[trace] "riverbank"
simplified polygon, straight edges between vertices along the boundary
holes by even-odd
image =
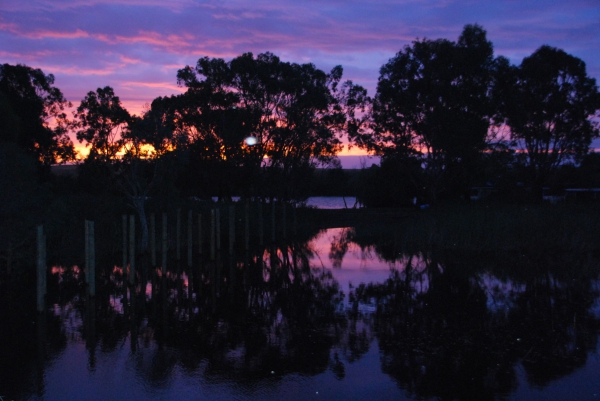
[[[460,203],[439,204],[427,210],[407,209],[355,209],[325,210],[309,209],[302,211],[304,220],[317,222],[325,228],[342,227],[354,227],[362,235],[390,236],[403,247],[426,249],[460,249],[472,251],[511,251],[518,250],[537,253],[562,251],[577,252],[600,251],[600,208],[594,204],[530,205],[519,205]]]

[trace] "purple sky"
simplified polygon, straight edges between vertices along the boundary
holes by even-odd
[[[478,23],[486,29],[498,55],[504,55],[516,64],[544,44],[560,48],[584,60],[591,76],[600,79],[600,0],[499,0],[495,1],[469,0],[385,0],[359,1],[347,0],[291,1],[287,0],[217,1],[170,0],[1,0],[0,5],[0,63],[22,63],[56,75],[56,85],[76,106],[88,91],[110,84],[130,111],[138,113],[156,97],[181,92],[176,83],[176,71],[186,65],[194,65],[199,58],[205,56],[229,59],[245,52],[259,53],[270,51],[285,61],[314,63],[318,68],[328,71],[337,64],[344,66],[344,78],[365,86],[373,96],[381,65],[417,37],[457,39],[465,24]]]

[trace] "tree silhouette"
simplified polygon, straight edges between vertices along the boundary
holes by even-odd
[[[45,75],[40,69],[36,69],[23,65],[16,65],[2,64],[0,68],[0,130],[0,140],[16,143],[21,148],[34,155],[40,164],[48,167],[52,164],[75,160],[75,151],[72,142],[67,134],[69,123],[66,116],[65,108],[72,106],[64,97],[61,91],[54,86],[54,78],[53,74]]]
[[[600,107],[600,95],[595,80],[587,75],[585,65],[583,61],[561,50],[543,45],[530,56],[524,59],[519,67],[512,69],[513,79],[505,93],[506,98],[503,109],[514,145],[526,152],[526,165],[531,185],[536,186],[541,197],[541,187],[552,172],[562,163],[582,156],[587,153],[591,140],[599,135],[597,124],[591,119]]]
[[[341,148],[340,137],[345,130],[360,131],[360,119],[355,115],[367,98],[364,89],[349,82],[339,85],[342,74],[342,67],[335,67],[328,75],[311,64],[299,64],[283,62],[271,53],[259,54],[256,58],[249,52],[227,62],[221,59],[201,58],[195,67],[186,67],[178,71],[178,82],[188,88],[186,95],[190,101],[182,114],[196,143],[207,152],[212,152],[215,159],[249,167],[253,171],[262,166],[268,186],[262,184],[263,196],[276,197],[287,199],[300,196],[293,191],[316,165],[330,163]],[[249,134],[257,138],[258,143],[250,149],[240,146],[241,140]]]
[[[425,170],[426,184],[432,201],[444,190],[448,177],[460,177],[462,190],[468,189],[469,173],[473,168],[481,151],[485,148],[487,132],[495,113],[493,97],[494,73],[496,66],[500,61],[493,58],[493,46],[487,39],[485,30],[478,25],[466,25],[458,41],[454,42],[444,39],[432,40],[426,39],[413,41],[412,46],[407,46],[381,68],[376,97],[373,104],[373,135],[370,146],[385,157],[416,157],[422,160]]]
[[[125,135],[131,117],[110,86],[102,88],[98,88],[96,92],[90,91],[84,98],[74,114],[77,139],[81,142],[85,141],[90,147],[88,158],[97,158],[102,162],[110,162],[116,159],[118,152],[122,150]]]
[[[90,146],[90,152],[80,172],[92,174],[106,185],[116,189],[127,198],[128,203],[138,216],[141,226],[141,249],[145,251],[148,247],[149,233],[145,207],[146,201],[151,192],[164,176],[164,160],[168,152],[173,149],[173,142],[176,135],[169,122],[173,120],[170,116],[171,110],[167,98],[157,98],[142,117],[131,116],[123,106],[111,87],[106,87],[88,93],[82,101],[75,114],[76,135],[80,142],[86,142],[86,146]]]

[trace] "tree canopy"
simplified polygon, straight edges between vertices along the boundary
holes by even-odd
[[[430,40],[415,40],[411,46],[407,46],[381,68],[372,114],[373,134],[366,146],[387,157],[422,157],[432,199],[443,190],[443,180],[450,170],[458,171],[472,168],[477,156],[486,146],[486,137],[495,112],[493,93],[495,68],[499,61],[493,57],[493,46],[487,39],[485,30],[478,25],[466,25],[457,43],[444,39]]]
[[[548,46],[542,46],[531,55],[523,60],[520,66],[512,68],[512,81],[508,87],[503,109],[507,124],[510,128],[513,145],[524,151],[529,172],[529,178],[534,185],[541,186],[552,171],[558,166],[566,161],[581,157],[588,152],[591,140],[599,135],[597,123],[592,120],[600,106],[600,95],[595,80],[587,75],[585,62],[561,50]]]
[[[105,162],[114,160],[123,147],[126,134],[131,117],[128,112],[121,104],[119,97],[115,95],[113,89],[108,87],[98,88],[95,92],[91,91],[84,97],[74,114],[77,139],[81,142],[85,141],[90,147],[90,157],[96,157]]]
[[[287,198],[294,195],[289,192],[302,177],[296,175],[319,164],[328,164],[341,149],[341,137],[347,127],[356,125],[355,111],[359,102],[366,96],[366,91],[348,81],[340,85],[342,74],[342,66],[336,66],[329,74],[319,70],[312,64],[300,64],[284,62],[271,53],[263,53],[255,57],[249,52],[227,62],[221,59],[201,58],[195,67],[186,67],[178,71],[178,82],[189,89],[182,97],[181,122],[190,133],[191,145],[200,152],[213,152],[204,157],[219,161],[222,169],[225,163],[248,167],[253,171],[262,166],[269,176],[269,181],[280,183],[269,188],[278,188],[276,196]],[[257,144],[251,147],[242,146],[243,139],[251,135],[257,139]]]
[[[23,65],[16,65],[2,64],[0,68],[0,141],[6,141],[14,143],[24,150],[34,155],[38,162],[43,166],[75,160],[75,153],[73,144],[68,135],[68,122],[65,109],[71,106],[59,89],[54,86],[54,78],[53,74],[45,75],[41,69],[36,69]]]
[[[131,116],[109,85],[87,93],[69,122],[64,110],[71,106],[54,85],[54,77],[26,66],[0,65],[0,140],[17,144],[46,166],[76,158],[69,132],[91,149],[85,164],[107,186],[119,186],[131,200],[145,199],[168,170],[171,182],[185,196],[217,196],[228,199],[235,195],[298,200],[308,197],[306,189],[316,167],[340,167],[336,157],[346,141],[383,157],[381,168],[365,175],[371,197],[385,193],[376,204],[409,205],[417,199],[432,202],[441,197],[467,197],[471,186],[508,179],[540,188],[556,178],[549,178],[564,162],[581,160],[589,151],[590,141],[600,135],[596,121],[600,100],[596,81],[588,76],[583,61],[560,50],[544,45],[516,67],[503,57],[495,57],[492,44],[482,26],[466,24],[457,40],[419,38],[403,48],[381,68],[376,95],[371,99],[363,87],[342,79],[343,69],[339,65],[326,72],[310,64],[286,62],[271,53],[245,53],[228,61],[218,58],[201,57],[194,66],[187,66],[177,71],[177,83],[186,89],[182,94],[155,98],[141,116]],[[508,131],[507,137],[494,137],[495,131]]]

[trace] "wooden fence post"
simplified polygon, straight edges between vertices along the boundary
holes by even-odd
[[[282,229],[283,235],[282,233],[284,240],[287,236],[287,226],[286,221],[287,217],[286,212],[286,203],[284,200],[282,203]]]
[[[84,220],[84,264],[86,273],[85,275],[86,282],[87,280],[87,270],[89,266],[89,252],[90,254],[89,247],[89,224],[88,220]]]
[[[177,261],[181,260],[181,209],[179,208],[177,209],[176,224],[176,257]]]
[[[39,225],[37,228],[37,311],[42,313],[45,309],[45,298],[47,289],[46,278],[47,271],[46,260],[46,237],[43,229],[43,225]]]
[[[248,199],[246,199],[245,203],[244,224],[245,222],[244,233],[244,238],[245,250],[249,250],[249,221],[250,217],[249,210],[249,203]]]
[[[233,255],[234,246],[235,238],[235,207],[236,206],[232,205],[229,208],[229,255]]]
[[[201,256],[203,252],[203,241],[202,222],[202,216],[200,212],[198,215],[198,252]]]
[[[297,237],[297,208],[295,205],[293,208],[293,233],[294,237]]]
[[[192,263],[193,241],[193,231],[192,210],[188,210],[188,220],[187,241],[187,263],[188,267],[192,267]]]
[[[211,207],[210,233],[210,259],[213,260],[215,259],[215,236],[216,226],[215,228],[216,216],[215,209]]]
[[[259,200],[258,205],[258,212],[259,232],[259,244],[261,247],[264,243],[264,231],[263,210],[263,202]]]
[[[135,215],[130,215],[129,218],[129,260],[129,266],[130,266],[128,279],[130,284],[133,285],[135,281],[135,222]]]
[[[163,212],[162,219],[162,256],[161,254],[162,259],[161,270],[163,278],[163,280],[166,274],[167,264],[167,254],[168,250],[167,241],[168,240],[167,233],[167,228],[168,230],[167,223],[167,214]]]
[[[150,219],[150,239],[151,255],[151,259],[152,267],[156,267],[157,262],[156,259],[156,225],[155,214],[151,212]]]
[[[221,250],[221,233],[220,214],[220,208],[217,208],[216,211],[216,246],[217,250]]]
[[[276,202],[273,200],[271,203],[271,218],[272,238],[272,242],[275,242],[276,236],[276,209],[275,211],[276,205],[275,207]]]
[[[127,215],[123,214],[122,217],[122,262],[123,276],[125,276],[127,268],[128,239],[128,222]]]
[[[96,286],[95,284],[96,280],[95,263],[95,229],[93,221],[85,221],[86,227],[86,279],[88,283],[89,295],[93,298],[95,295]]]

